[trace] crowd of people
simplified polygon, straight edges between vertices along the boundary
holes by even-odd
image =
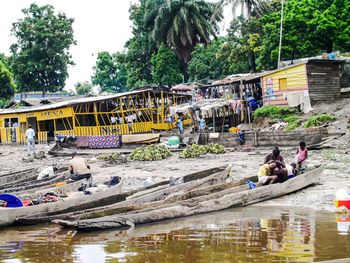
[[[283,157],[280,152],[280,149],[277,147],[274,148],[272,152],[265,157],[264,164],[260,166],[258,173],[259,181],[261,183],[264,185],[278,183],[282,183],[287,180],[301,173],[305,172],[306,167],[306,163],[308,156],[308,151],[305,142],[300,142],[298,148],[296,152],[295,161],[289,164],[286,164]]]

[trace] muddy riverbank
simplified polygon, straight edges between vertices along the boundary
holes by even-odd
[[[97,159],[98,155],[90,155],[86,157],[92,168],[94,179],[97,182],[107,181],[112,176],[118,175],[126,179],[123,187],[125,191],[142,186],[146,179],[156,183],[174,177],[179,177],[206,169],[215,167],[232,165],[233,169],[233,175],[241,177],[256,175],[260,164],[263,162],[265,155],[272,150],[269,148],[257,148],[250,152],[244,152],[234,151],[219,155],[212,155],[208,154],[200,158],[192,159],[179,159],[178,153],[174,153],[170,158],[160,161],[149,162],[129,161],[125,164],[111,166],[102,161]],[[350,153],[348,149],[346,141],[334,141],[333,143],[338,148],[313,151],[309,151],[309,164],[312,165],[324,164],[326,168],[321,180],[316,184],[296,193],[285,196],[257,204],[259,206],[271,205],[276,206],[298,206],[307,207],[319,210],[334,211],[334,194],[338,189],[343,188],[350,191]],[[0,162],[3,164],[2,173],[35,167],[40,171],[49,165],[55,164],[66,165],[69,161],[70,157],[53,157],[47,154],[45,159],[35,159],[31,162],[27,162],[27,156],[25,151],[25,147],[17,146],[2,146],[0,150]],[[282,148],[282,153],[287,163],[293,162],[294,156],[296,148]],[[50,147],[39,144],[38,149],[47,153]]]

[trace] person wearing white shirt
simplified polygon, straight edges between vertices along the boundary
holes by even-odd
[[[55,176],[55,171],[57,171],[57,167],[55,166],[50,166],[46,168],[40,172],[37,178],[37,180],[41,180],[46,178],[50,178]]]
[[[29,125],[27,130],[26,131],[27,147],[27,154],[29,155],[35,152],[35,131],[33,130],[31,125]]]

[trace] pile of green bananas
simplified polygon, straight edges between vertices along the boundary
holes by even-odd
[[[97,159],[102,160],[110,164],[117,164],[126,163],[127,161],[127,160],[126,156],[119,154],[121,153],[115,152],[114,153],[106,154],[101,155],[97,157]]]
[[[217,154],[222,154],[226,152],[226,150],[224,146],[223,145],[211,143],[211,144],[206,145],[207,151],[208,153]]]
[[[195,158],[201,156],[202,156],[208,153],[217,154],[222,154],[226,152],[225,148],[223,145],[217,144],[199,145],[197,144],[193,144],[180,153],[179,157],[182,158]]]
[[[131,160],[144,161],[150,161],[161,160],[171,156],[171,152],[166,147],[154,144],[152,145],[139,147],[134,150],[130,155]]]

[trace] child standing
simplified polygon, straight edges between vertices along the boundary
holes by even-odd
[[[308,157],[308,150],[307,150],[305,142],[303,142],[303,141],[299,143],[299,147],[296,153],[296,155],[295,160],[297,165],[297,169],[301,171],[305,171],[306,167],[306,161]]]

